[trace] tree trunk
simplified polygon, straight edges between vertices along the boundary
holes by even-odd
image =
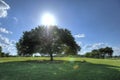
[[[50,61],[53,61],[53,56],[51,52],[50,55]]]
[[[110,58],[112,58],[112,53],[109,53]]]

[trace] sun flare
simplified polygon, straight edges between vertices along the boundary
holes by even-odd
[[[41,21],[42,25],[50,26],[51,25],[56,25],[56,21],[54,16],[53,15],[49,13],[46,13],[42,15]]]

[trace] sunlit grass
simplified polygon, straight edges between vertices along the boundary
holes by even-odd
[[[58,60],[67,61],[73,62],[76,61],[80,61],[84,60],[91,63],[98,64],[104,64],[116,66],[120,66],[120,59],[102,59],[88,58],[83,58],[79,57],[81,58],[77,57],[54,57],[54,60]],[[35,60],[48,60],[51,58],[47,57],[3,57],[5,58],[0,58],[0,63],[7,62],[18,61],[22,61]]]
[[[51,58],[47,57],[10,57],[6,58],[0,58],[0,80],[119,80],[120,78],[120,60],[104,59],[95,59],[91,58],[69,57],[54,57],[54,61],[52,62],[48,60]],[[84,61],[86,62],[83,62]]]

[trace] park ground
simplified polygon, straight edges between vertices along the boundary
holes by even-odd
[[[90,58],[72,57],[56,57],[55,56],[54,61],[49,61],[49,57],[9,57],[7,58],[0,58],[0,80],[120,80],[120,59],[96,59]]]

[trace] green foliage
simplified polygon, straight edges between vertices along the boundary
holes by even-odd
[[[4,57],[4,53],[2,51],[0,54],[0,57]]]
[[[2,52],[1,54],[0,52],[0,57],[10,57],[9,53],[6,53]]]
[[[4,57],[10,57],[10,54],[8,53],[4,53]]]
[[[18,51],[18,55],[22,56],[33,55],[31,54],[36,53],[49,54],[51,58],[51,62],[53,59],[53,54],[58,54],[63,52],[66,51],[65,53],[67,52],[71,52],[66,54],[75,54],[73,55],[77,54],[78,51],[80,51],[80,46],[77,45],[74,38],[69,30],[65,29],[59,28],[56,26],[39,26],[37,27],[36,28],[29,31],[25,31],[23,34],[23,35],[20,39],[18,43],[16,43],[16,46]]]
[[[2,47],[0,45],[0,54],[2,51]]]
[[[112,57],[113,51],[111,47],[104,47],[106,48],[95,49],[90,52],[88,52],[84,55],[87,57],[100,58],[105,58],[108,54],[108,57]]]
[[[3,56],[2,51],[2,47],[0,45],[0,57],[2,57]]]

